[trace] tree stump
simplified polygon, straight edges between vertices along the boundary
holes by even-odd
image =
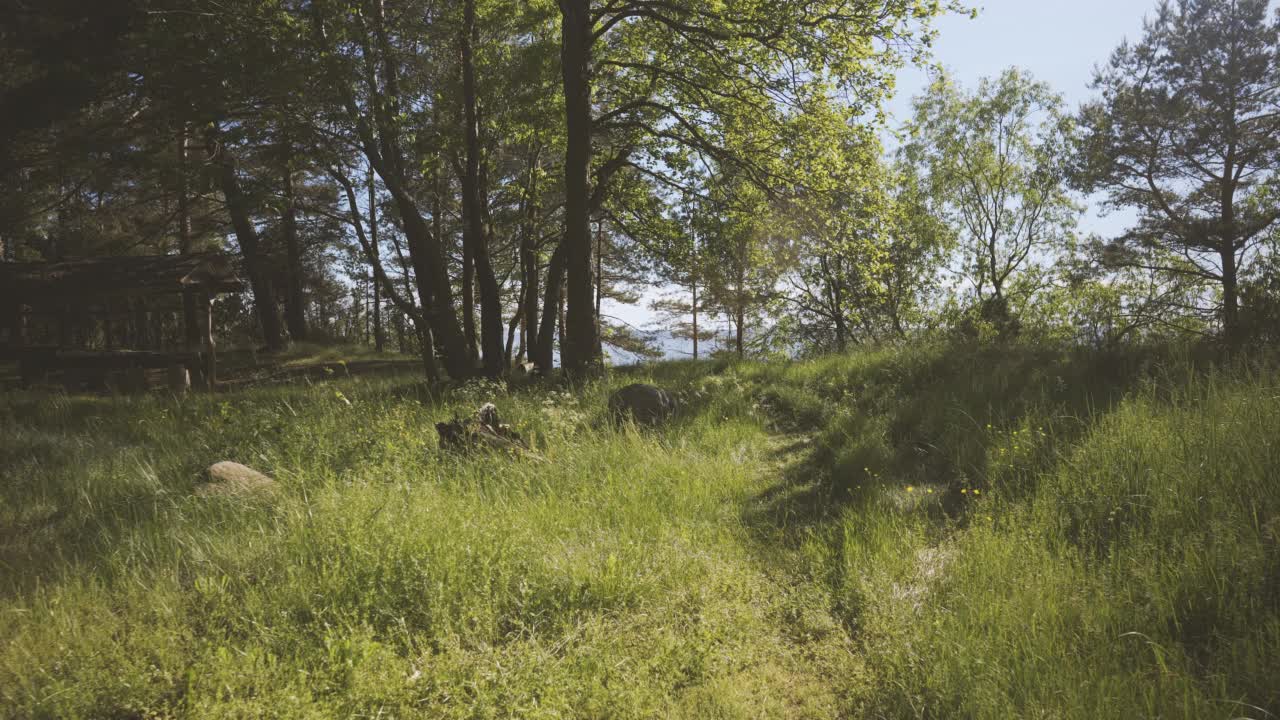
[[[527,444],[515,430],[501,422],[496,406],[491,403],[486,403],[470,418],[460,418],[455,416],[453,420],[436,424],[441,449],[464,452],[480,449],[505,450],[524,455],[531,454]]]

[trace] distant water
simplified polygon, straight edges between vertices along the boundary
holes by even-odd
[[[667,331],[661,330],[650,336],[663,351],[662,359],[693,359],[693,344],[691,339],[674,337]],[[605,352],[609,356],[610,362],[616,365],[623,365],[634,364],[644,359],[633,354],[605,345]],[[723,345],[716,339],[700,341],[699,346],[699,358],[705,358]]]

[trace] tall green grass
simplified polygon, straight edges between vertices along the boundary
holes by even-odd
[[[1248,367],[1216,368],[1183,352],[1092,354],[990,349],[973,353],[937,348],[915,353],[888,352],[756,372],[793,421],[817,426],[820,441],[787,497],[768,509],[776,529],[770,541],[791,535],[838,604],[836,612],[855,635],[871,678],[855,695],[858,714],[873,717],[1058,717],[1265,718],[1280,713],[1280,394],[1277,373]],[[821,419],[825,396],[848,397],[848,406]]]
[[[120,398],[15,393],[0,399],[0,717],[1263,717],[1280,712],[1280,484],[1280,384],[1272,370],[1214,367],[1183,352],[1145,350],[1105,354],[1046,349],[916,346],[796,363],[672,363],[624,373],[574,392],[478,383],[445,392],[427,390],[410,376],[309,380],[212,396]],[[437,452],[433,424],[492,400],[544,459]],[[673,425],[658,432],[611,425],[603,409],[608,391],[640,378],[677,390],[685,407]],[[190,493],[206,465],[228,458],[273,474],[281,488],[267,498],[200,498]]]

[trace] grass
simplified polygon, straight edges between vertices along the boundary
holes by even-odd
[[[619,374],[576,393],[478,383],[440,393],[418,384],[414,371],[353,377],[332,373],[211,396],[118,398],[9,393],[0,407],[0,717],[33,717],[923,717],[1268,717],[1280,713],[1280,374],[1260,366],[1217,367],[1184,351],[1143,349],[1106,354],[1048,349],[916,346],[796,363],[669,363]],[[548,461],[436,452],[433,424],[491,399]],[[661,432],[611,427],[603,411],[609,391],[639,378],[674,388],[685,400],[680,418]],[[190,493],[206,465],[228,458],[273,474],[281,488],[270,498],[199,498]]]

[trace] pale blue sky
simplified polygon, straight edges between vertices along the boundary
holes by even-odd
[[[990,0],[969,3],[980,10],[977,19],[953,15],[938,20],[939,35],[934,46],[934,61],[944,66],[962,85],[973,88],[982,77],[994,77],[1010,66],[1021,67],[1062,94],[1072,111],[1091,96],[1090,83],[1095,65],[1104,63],[1121,40],[1140,38],[1144,16],[1155,11],[1157,0]],[[899,75],[896,98],[888,105],[896,125],[910,118],[911,98],[927,88],[928,72],[910,67]],[[1123,230],[1129,218],[1122,216],[1100,217],[1095,202],[1088,202],[1089,207],[1080,224],[1080,232],[1114,235]],[[635,325],[648,325],[653,316],[645,306],[621,307],[607,302],[605,312]]]
[[[952,14],[937,21],[939,35],[934,46],[934,59],[966,88],[974,88],[982,78],[997,76],[1012,65],[1029,71],[1034,78],[1046,83],[1063,96],[1069,109],[1074,110],[1094,95],[1089,88],[1095,66],[1105,63],[1114,49],[1125,39],[1136,40],[1141,36],[1144,17],[1155,12],[1158,0],[991,0],[969,3],[980,11],[976,19]],[[910,67],[899,74],[897,94],[888,107],[897,125],[911,118],[911,98],[925,90],[928,83],[928,71]],[[1080,232],[1113,235],[1121,233],[1131,218],[1126,212],[1101,218],[1096,198],[1086,201],[1088,208],[1080,224]]]
[[[995,76],[1010,65],[1024,68],[1062,94],[1073,107],[1091,96],[1088,87],[1094,66],[1105,62],[1115,47],[1125,38],[1136,39],[1140,36],[1144,16],[1155,11],[1157,0],[989,0],[971,3],[980,10],[977,19],[952,15],[938,20],[939,37],[934,47],[934,58],[965,85],[973,85],[981,78]],[[899,75],[898,96],[890,106],[900,120],[908,118],[910,97],[923,90],[927,82],[926,72],[909,68]]]

